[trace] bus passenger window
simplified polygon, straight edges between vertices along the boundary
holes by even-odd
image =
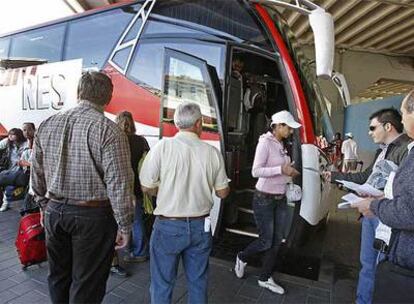
[[[130,50],[133,47],[131,46],[124,49],[117,51],[113,59],[113,63],[114,62],[120,67],[125,67],[127,63]]]
[[[59,24],[36,30],[21,33],[13,37],[10,53],[10,57],[18,57],[29,58],[44,59],[50,62],[60,61],[62,57],[62,52],[65,24]]]
[[[109,11],[103,14],[89,16],[72,21],[69,25],[67,36],[67,42],[65,46],[65,60],[83,58],[83,67],[95,67],[101,70],[104,66],[105,62],[108,58],[120,36],[134,15],[123,11],[119,9]]]
[[[146,89],[152,93],[157,96],[161,96],[162,68],[163,59],[164,45],[157,43],[140,43],[135,51],[136,53],[132,61],[132,65],[131,65],[127,75],[130,79],[140,86]]]
[[[10,41],[10,39],[6,38],[7,39],[2,38],[1,40],[0,38],[0,59],[5,58],[9,57],[8,56]]]

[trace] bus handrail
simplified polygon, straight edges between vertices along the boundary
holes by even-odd
[[[122,74],[125,75],[128,68],[139,39],[144,28],[147,20],[155,4],[156,0],[147,0],[142,6],[137,14],[136,14],[128,25],[126,29],[122,34],[111,54],[109,59],[109,63]],[[126,62],[124,66],[121,66],[113,60],[118,52],[128,48],[130,48],[128,53],[128,57]],[[128,34],[135,24],[140,17],[142,18],[142,22],[140,27],[135,37],[128,41],[124,41]]]

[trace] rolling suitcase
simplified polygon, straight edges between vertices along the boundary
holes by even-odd
[[[18,234],[15,243],[19,258],[22,264],[24,269],[31,265],[37,264],[46,260],[47,259],[45,241],[45,235],[44,230],[40,223],[40,213],[38,212],[36,213],[31,213],[27,214],[21,218],[19,226]]]

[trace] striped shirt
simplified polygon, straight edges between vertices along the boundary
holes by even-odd
[[[80,101],[78,106],[65,112],[59,113],[47,119],[40,125],[35,137],[33,150],[31,179],[32,187],[38,202],[44,207],[47,202],[47,198],[56,197],[81,201],[98,200],[110,200],[118,224],[121,231],[127,233],[131,230],[131,225],[133,214],[133,204],[134,199],[133,188],[134,178],[131,166],[129,144],[126,136],[116,124],[104,116],[102,108],[88,101]]]

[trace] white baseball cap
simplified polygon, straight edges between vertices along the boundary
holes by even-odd
[[[296,128],[294,129],[301,127],[301,124],[295,121],[292,115],[292,114],[285,110],[276,113],[272,115],[271,120],[272,120],[270,125],[279,124],[283,123],[287,125],[292,128]]]
[[[351,138],[353,138],[353,134],[350,132],[349,132],[344,135]]]

